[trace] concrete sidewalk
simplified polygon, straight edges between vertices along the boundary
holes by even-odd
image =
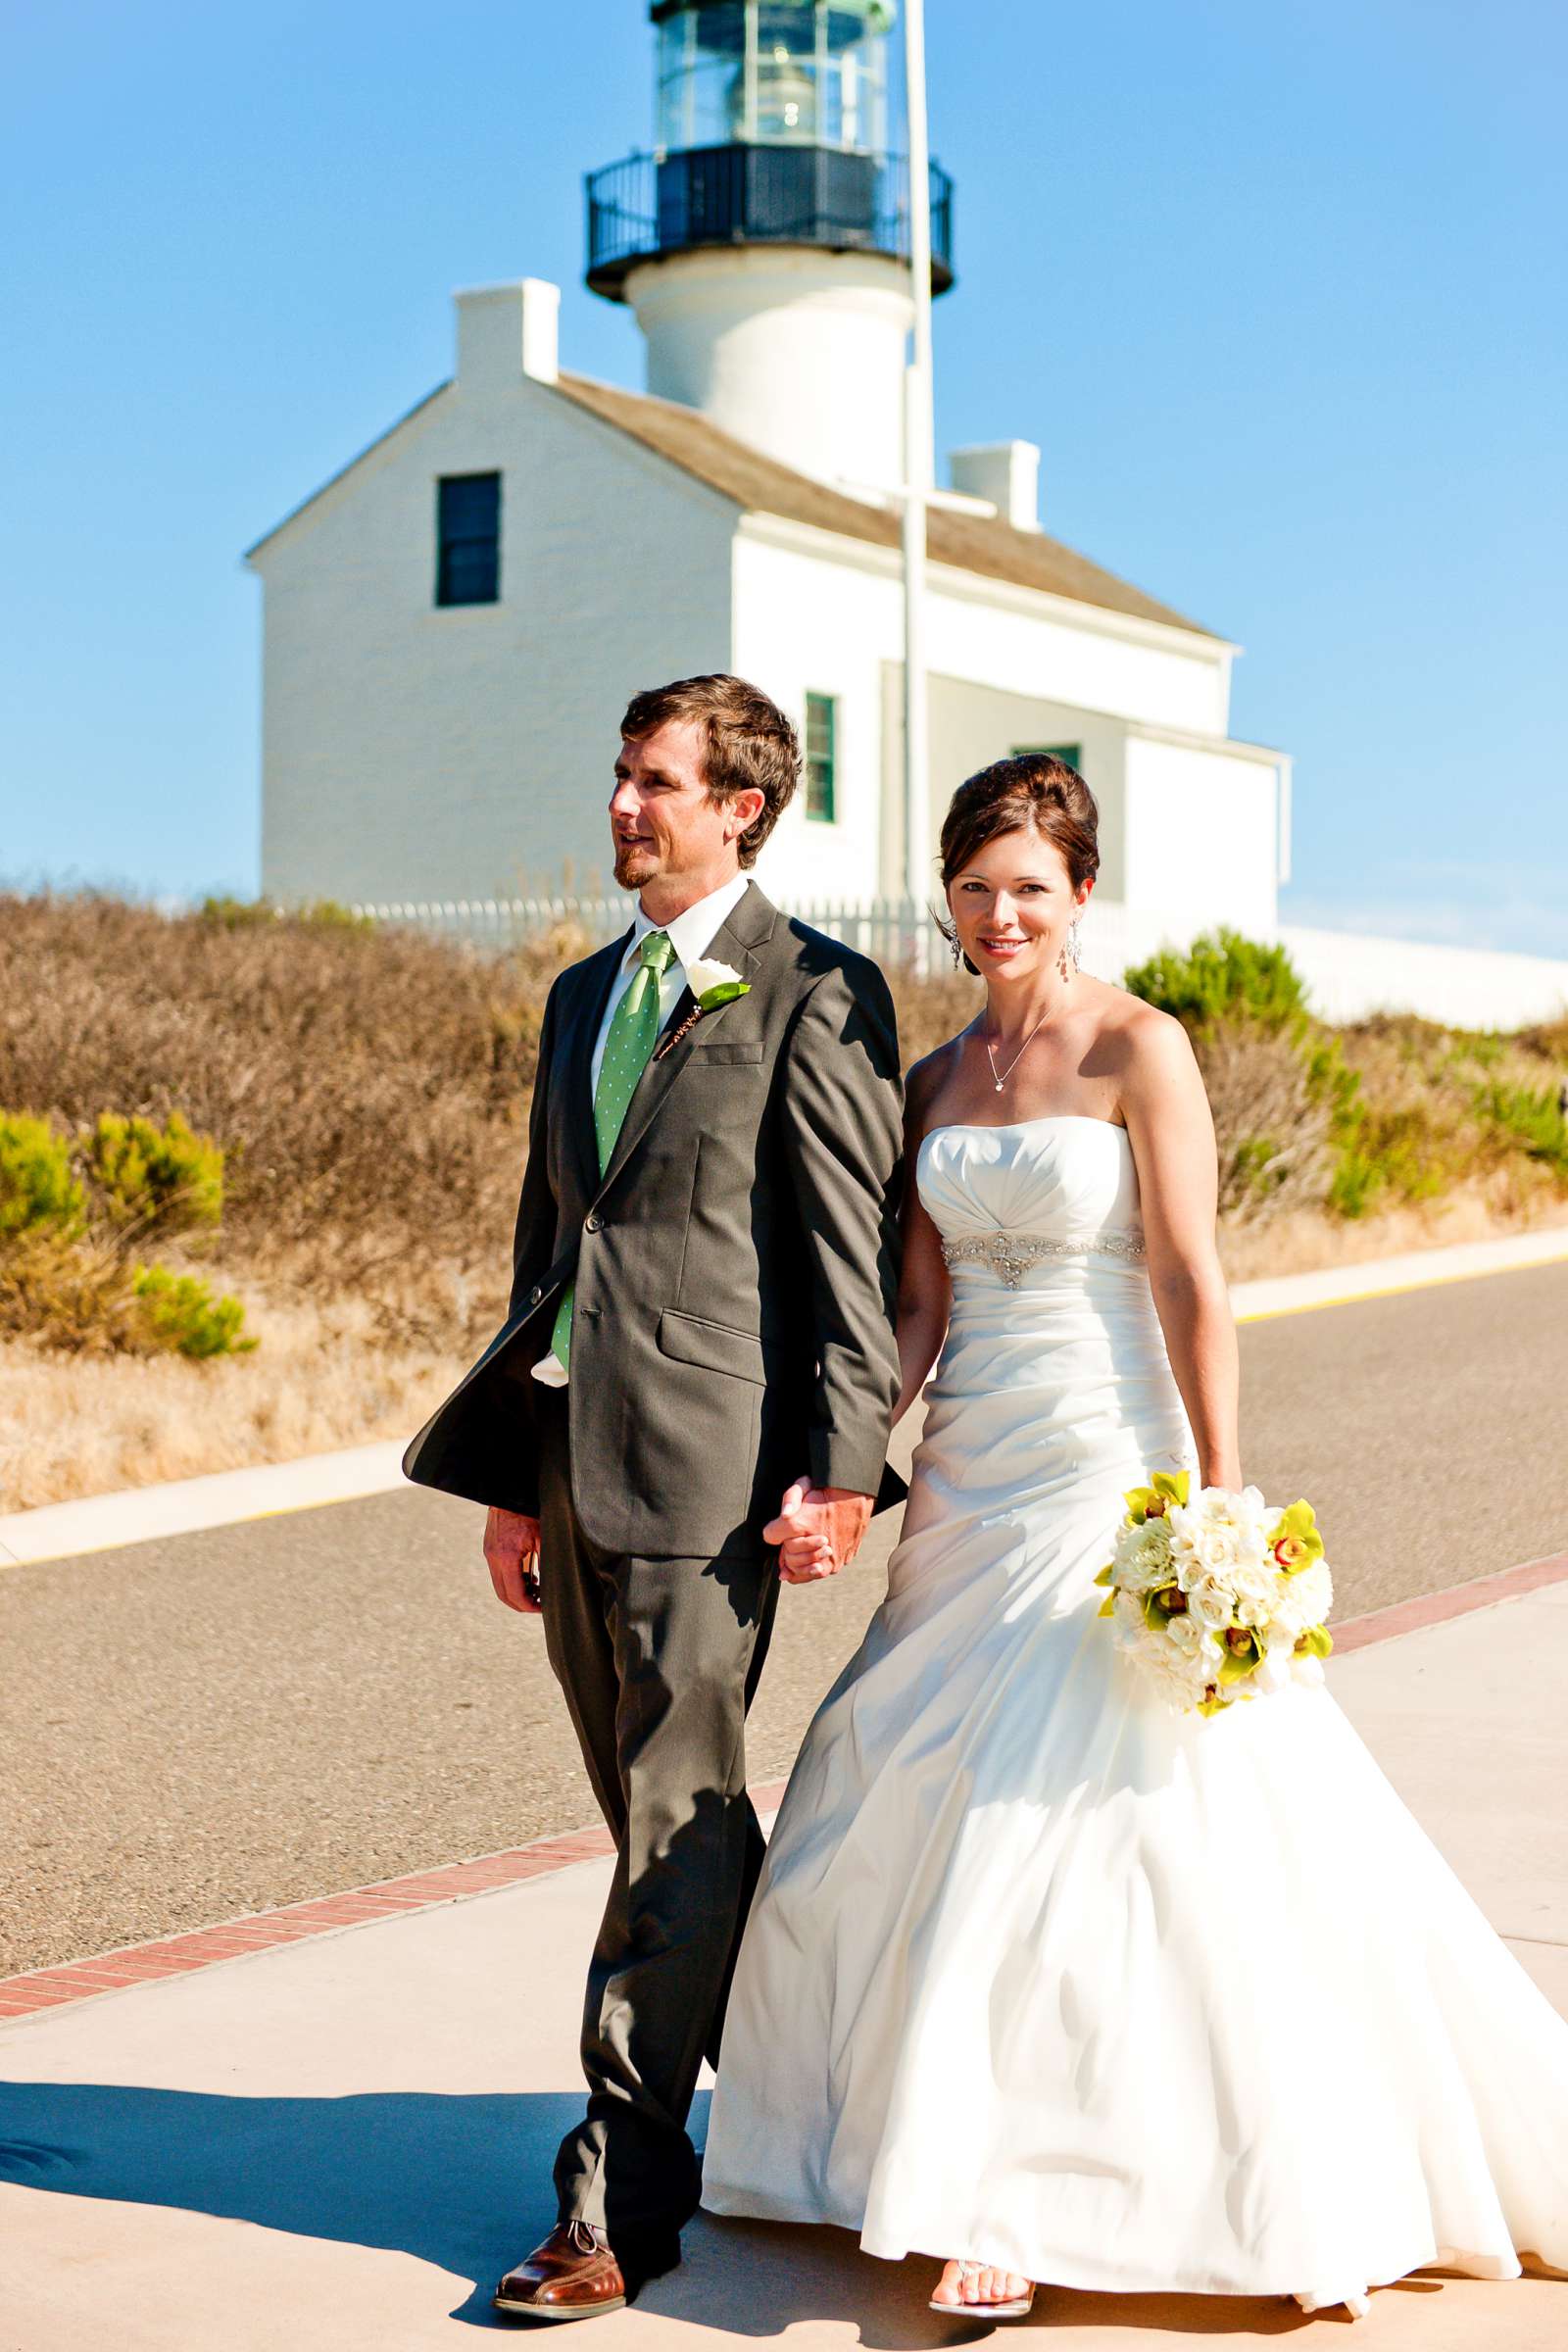
[[[575,2045],[581,1979],[610,1866],[593,1860],[514,1886],[0,2025],[0,2352],[370,2352],[370,2347],[462,2346],[466,2328],[492,2328],[490,2284],[552,2220],[549,2160],[580,2099]],[[1537,1981],[1568,2014],[1568,1843],[1559,1799],[1568,1779],[1568,1582],[1363,1648],[1334,1663],[1333,1688],[1388,1771]],[[889,2352],[973,2341],[996,2330],[937,2319],[925,2309],[933,2266],[874,2263],[842,2233],[701,2222],[688,2234],[686,2263],[627,2312],[592,2324],[597,2350],[788,2340],[803,2347],[865,2344]],[[1371,2324],[1387,2352],[1545,2352],[1568,2341],[1568,2282],[1531,2278],[1505,2286],[1421,2278],[1377,2295]],[[1199,2345],[1343,2329],[1343,2314],[1308,2320],[1280,2304],[1079,2295],[1045,2289],[1032,2321],[1067,2352],[1111,2352],[1168,2334]]]

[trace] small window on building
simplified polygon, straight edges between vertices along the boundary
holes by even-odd
[[[501,474],[497,472],[441,477],[438,482],[436,605],[446,607],[499,602]]]
[[[805,760],[806,781],[806,812],[808,819],[829,823],[836,821],[836,759],[837,698],[829,695],[809,692],[807,697],[807,714]]]
[[[1062,760],[1081,775],[1083,771],[1082,744],[1065,744],[1040,745],[1033,744],[1013,747],[1012,757],[1051,757]]]

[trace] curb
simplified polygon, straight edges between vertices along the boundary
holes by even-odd
[[[0,2025],[50,2010],[294,1943],[489,1893],[613,1853],[609,1831],[595,1827],[539,1839],[520,1847],[432,1868],[317,1899],[308,1899],[215,1926],[0,1980]],[[1496,1606],[1568,1579],[1568,1551],[1348,1620],[1335,1631],[1335,1655],[1341,1656]],[[787,1785],[781,1780],[750,1789],[759,1813],[776,1809]]]
[[[0,1516],[0,1567],[32,1565],[393,1492],[406,1485],[399,1467],[404,1441],[388,1442],[42,1506]],[[1568,1226],[1552,1227],[1345,1267],[1231,1285],[1230,1298],[1237,1323],[1246,1323],[1568,1260]]]
[[[1232,1309],[1238,1324],[1401,1294],[1451,1282],[1524,1270],[1568,1259],[1568,1226],[1550,1226],[1473,1243],[1455,1244],[1363,1263],[1230,1285]]]
[[[400,1464],[407,1441],[395,1440],[345,1449],[66,1501],[0,1516],[0,1568],[40,1563],[346,1501],[393,1491],[405,1485]]]

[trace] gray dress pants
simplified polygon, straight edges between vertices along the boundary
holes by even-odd
[[[563,2142],[554,2172],[562,2216],[604,2228],[617,2251],[664,2245],[697,2209],[701,2168],[686,2126],[702,2058],[716,2062],[725,2000],[764,1845],[746,1788],[744,1721],[764,1660],[778,1592],[776,1554],[759,1541],[752,1552],[710,1560],[607,1554],[585,1540],[572,1507],[565,1391],[541,1389],[534,1408],[540,1435],[541,1570],[546,1643],[600,1808],[617,1843],[616,1869],[590,1965],[580,2049],[590,2096],[584,2121]]]

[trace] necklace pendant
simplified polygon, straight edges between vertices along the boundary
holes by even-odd
[[[997,1080],[995,1086],[995,1090],[998,1094],[1002,1094],[1004,1090],[1004,1081],[1001,1080]]]

